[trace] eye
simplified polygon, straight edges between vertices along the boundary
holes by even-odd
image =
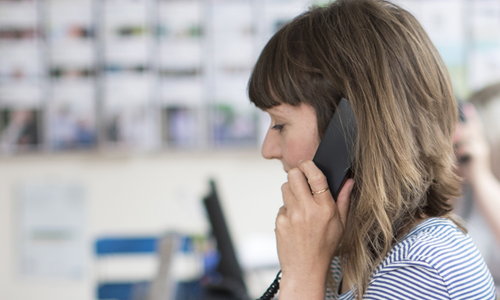
[[[281,133],[283,129],[284,125],[282,124],[275,124],[272,128],[273,130],[277,130]]]

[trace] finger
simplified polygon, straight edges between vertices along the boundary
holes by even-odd
[[[483,127],[481,122],[477,111],[473,104],[470,103],[464,106],[464,113],[467,119],[467,124],[469,124],[469,131],[473,131],[471,133],[472,136],[476,136],[478,133],[483,131]]]
[[[283,184],[281,188],[282,192],[283,202],[284,205],[282,206],[285,208],[290,208],[294,206],[296,201],[295,198],[295,197],[290,188],[290,184],[291,183],[287,182]]]
[[[464,139],[454,145],[454,151],[457,158],[460,158],[466,156],[474,155],[474,150],[477,145],[478,141],[477,141],[473,139]]]
[[[467,142],[467,141],[476,139],[477,137],[476,121],[472,120],[470,122],[463,124],[459,124],[456,128],[456,130],[453,139],[453,143],[455,147],[459,147],[461,143]]]
[[[305,175],[299,168],[294,168],[288,171],[288,178],[290,185],[290,189],[294,196],[294,200],[296,201],[296,204],[305,204],[298,200],[303,199],[307,199],[312,198],[311,192]]]
[[[476,119],[477,117],[477,113],[475,108],[473,104],[472,103],[468,103],[464,105],[463,104],[462,110],[468,121],[471,120]]]
[[[462,124],[458,123],[456,127],[455,132],[453,138],[453,144],[458,143],[462,138],[464,129]]]
[[[306,161],[302,161],[299,165],[299,169],[304,173],[307,178],[308,183],[312,192],[318,192],[323,191],[328,188],[328,183],[326,177],[322,172],[315,164],[312,160],[308,160]],[[333,197],[331,195],[331,191],[327,190],[326,191],[318,194],[314,194],[314,199],[319,201],[328,200],[333,200]]]
[[[470,141],[466,139],[464,139],[457,142],[453,145],[456,153],[458,153],[463,152],[463,150],[469,143],[470,145]]]
[[[464,164],[470,161],[472,156],[470,151],[468,150],[463,147],[455,151],[455,154],[457,162],[460,165]]]
[[[347,179],[342,188],[339,194],[337,201],[337,205],[340,217],[343,225],[347,224],[346,223],[348,211],[349,210],[350,198],[354,184],[354,180],[352,179]]]

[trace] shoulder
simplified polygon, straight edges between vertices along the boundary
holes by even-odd
[[[367,292],[367,296],[371,294],[376,295],[380,292],[404,295],[410,299],[495,299],[495,292],[492,278],[481,256],[469,236],[463,233],[451,220],[442,218],[430,218],[415,227],[397,244],[392,249],[374,273]]]
[[[421,261],[436,267],[455,261],[458,256],[469,255],[476,256],[477,251],[471,239],[458,228],[451,220],[442,218],[429,218],[415,227],[393,247],[377,270],[380,271],[387,265],[403,260]]]

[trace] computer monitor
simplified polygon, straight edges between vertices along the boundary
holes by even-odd
[[[242,270],[238,261],[220,203],[216,187],[214,180],[210,180],[210,191],[203,201],[210,221],[212,232],[217,243],[217,248],[220,255],[220,260],[217,268],[217,272],[220,276],[220,280],[206,285],[204,289],[205,293],[204,299],[209,300],[215,299],[220,300],[245,300],[250,299],[247,292]]]

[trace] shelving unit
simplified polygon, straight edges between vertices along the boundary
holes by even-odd
[[[1,110],[0,135],[2,154],[27,151],[54,152],[78,150],[132,151],[154,151],[168,149],[189,149],[256,148],[262,138],[260,114],[249,102],[246,95],[246,85],[252,67],[263,44],[263,31],[257,29],[260,22],[257,12],[276,1],[236,0],[203,1],[199,0],[29,0],[11,1],[0,1],[1,58],[0,104]],[[310,1],[277,1],[280,7],[293,7],[294,11],[290,18],[306,8]]]
[[[217,149],[257,149],[268,121],[247,99],[246,86],[253,65],[265,43],[281,25],[311,5],[326,2],[316,0],[0,0],[0,155],[29,151],[47,152],[76,151],[147,152],[174,149],[203,151]],[[500,78],[500,3],[488,0],[438,0],[432,1],[400,0],[395,2],[409,9],[422,23],[447,64],[459,96],[463,98],[470,92]],[[452,13],[443,14],[444,8]]]

